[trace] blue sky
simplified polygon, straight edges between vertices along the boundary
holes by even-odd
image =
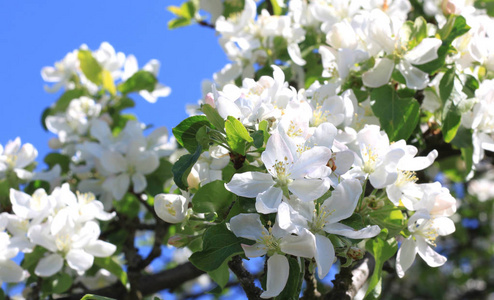
[[[76,1],[27,1],[0,1],[0,55],[1,59],[0,88],[0,144],[5,145],[7,141],[20,136],[23,143],[32,143],[39,151],[38,163],[50,150],[46,143],[53,135],[44,131],[41,126],[40,119],[42,111],[57,99],[59,94],[48,94],[43,90],[44,82],[40,75],[41,67],[52,65],[63,58],[67,52],[77,48],[84,43],[91,49],[97,49],[102,41],[108,41],[117,51],[135,55],[141,67],[151,59],[156,58],[162,63],[158,81],[173,88],[170,97],[159,99],[157,103],[151,104],[136,95],[136,107],[135,111],[140,121],[157,126],[166,126],[170,130],[186,117],[185,108],[186,103],[195,103],[201,96],[201,80],[209,78],[226,64],[227,60],[218,43],[218,38],[213,30],[195,25],[174,30],[167,30],[167,22],[174,16],[165,9],[170,5],[180,5],[182,0],[127,1],[94,0]]]

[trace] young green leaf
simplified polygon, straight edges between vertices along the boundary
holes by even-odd
[[[229,145],[233,151],[243,155],[245,155],[246,147],[246,143],[250,143],[254,141],[244,126],[240,121],[229,115],[225,123],[225,127],[226,131],[227,139]]]
[[[157,81],[156,77],[152,73],[143,70],[139,70],[124,82],[119,85],[118,89],[121,93],[125,95],[132,92],[138,92],[142,90],[146,90],[147,91],[152,92],[155,88]]]
[[[87,50],[80,49],[78,52],[78,58],[80,62],[80,67],[84,74],[89,80],[97,85],[103,84],[103,69],[98,62],[92,55],[91,51]]]
[[[174,178],[174,181],[177,186],[183,190],[187,190],[188,188],[187,178],[194,164],[196,163],[202,152],[202,147],[198,144],[196,151],[192,154],[183,155],[173,166],[172,170]]]
[[[198,115],[200,116],[193,116],[188,118],[183,121],[178,125],[172,129],[173,134],[179,144],[181,145],[189,151],[189,153],[193,153],[196,151],[198,144],[196,137],[197,132],[201,127],[206,126],[213,128],[215,127],[211,123],[206,116]]]
[[[190,262],[200,269],[207,272],[213,271],[221,267],[222,264],[231,257],[235,255],[243,254],[244,252],[240,244],[253,244],[256,242],[248,240],[237,238],[231,231],[227,229],[225,223],[222,223],[208,228],[204,234],[203,241],[203,247],[202,251],[196,252],[191,255],[189,259]]]
[[[400,98],[392,87],[388,85],[375,89],[371,93],[371,100],[375,100],[372,106],[373,113],[379,118],[382,127],[388,135],[391,141],[397,141],[401,139],[408,139],[413,132],[419,121],[419,112],[420,104],[413,98]]]
[[[224,187],[225,182],[220,180],[216,180],[209,183],[203,186],[197,191],[192,199],[193,208],[194,212],[203,213],[216,213],[220,219],[224,219],[228,213],[230,207],[235,200],[236,196]]]

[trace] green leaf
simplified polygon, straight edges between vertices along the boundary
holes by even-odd
[[[230,17],[230,16],[240,12],[244,9],[245,4],[245,0],[226,0],[222,2],[224,7],[222,15],[226,18]]]
[[[270,136],[269,133],[269,124],[267,120],[264,120],[259,123],[259,130],[262,130],[263,132],[264,139],[264,143],[268,143],[267,142]]]
[[[25,253],[23,259],[21,263],[21,267],[26,270],[31,274],[34,274],[34,271],[39,261],[44,255],[44,253],[48,251],[44,248],[40,246],[36,246],[31,253]]]
[[[183,155],[173,166],[172,170],[175,184],[182,190],[188,190],[187,178],[194,164],[196,163],[202,152],[202,148],[199,144],[196,151],[192,154]]]
[[[217,292],[221,292],[221,290],[225,287],[229,280],[229,273],[228,260],[225,260],[221,266],[218,269],[208,272],[208,274],[211,278],[218,286],[221,289]]]
[[[135,73],[129,78],[118,86],[118,90],[125,95],[132,92],[138,92],[142,90],[146,90],[147,91],[152,92],[155,88],[157,81],[156,77],[151,72],[140,70]]]
[[[112,108],[115,112],[119,112],[127,108],[130,108],[135,107],[135,101],[128,97],[123,96],[125,97],[120,98],[112,107]]]
[[[103,84],[103,69],[96,59],[92,55],[91,51],[87,50],[80,49],[78,52],[78,58],[80,62],[80,67],[86,77],[91,81],[97,85]]]
[[[80,299],[83,300],[117,300],[115,299],[102,296],[95,295],[91,294],[87,294],[82,298]]]
[[[168,28],[173,29],[191,24],[191,22],[194,18],[197,8],[193,2],[194,1],[188,1],[183,3],[180,7],[174,6],[170,6],[166,9],[178,17],[173,19],[168,22]]]
[[[177,28],[186,26],[191,24],[191,20],[190,19],[182,18],[177,18],[169,21],[167,25],[168,25],[168,29],[175,29]]]
[[[234,201],[236,196],[225,188],[225,182],[220,180],[216,180],[209,183],[203,186],[197,191],[192,199],[193,208],[194,212],[203,213],[216,213],[220,219],[224,219],[228,213],[230,207]]]
[[[164,189],[164,185],[166,181],[173,177],[172,168],[174,165],[164,158],[161,157],[159,167],[154,172],[146,176],[147,185],[146,190],[148,192],[152,195],[157,195],[155,194],[163,193]]]
[[[233,151],[243,155],[245,155],[246,142],[249,143],[253,142],[253,140],[244,126],[240,121],[229,115],[225,123],[225,127],[226,131],[227,139],[229,145]]]
[[[45,191],[49,191],[50,189],[50,185],[48,182],[40,180],[30,181],[29,184],[24,188],[24,192],[28,194],[32,194],[38,189],[44,189]]]
[[[475,7],[481,9],[485,9],[487,13],[490,17],[494,17],[494,1],[492,0],[476,0],[474,4]]]
[[[259,149],[260,148],[264,145],[264,131],[260,130],[251,133],[251,138],[252,136],[254,146]]]
[[[298,259],[292,256],[286,256],[288,260],[289,266],[289,276],[286,283],[285,287],[281,293],[273,299],[280,300],[295,300],[299,299],[299,295],[301,290],[304,275],[304,271],[301,267]]]
[[[455,70],[454,68],[449,68],[445,73],[441,80],[439,85],[440,93],[440,97],[443,103],[443,104],[447,102],[451,95],[454,88],[454,83],[456,75]]]
[[[206,115],[208,119],[213,125],[217,129],[222,132],[225,133],[225,120],[219,114],[216,109],[214,109],[211,105],[207,104],[203,104],[201,107],[202,112]]]
[[[180,17],[188,19],[192,19],[195,15],[196,9],[195,4],[190,1],[188,1],[183,3],[180,7],[175,6],[171,6],[167,7],[167,10],[171,12],[177,16]]]
[[[438,58],[432,61],[422,65],[417,65],[416,67],[425,72],[431,74],[441,68],[445,65],[445,60],[450,49],[451,44],[453,40],[469,31],[470,27],[466,23],[465,17],[454,15],[450,15],[447,22],[438,32],[442,40],[442,44],[438,50]]]
[[[443,138],[445,142],[450,143],[454,138],[455,137],[461,123],[461,114],[459,114],[457,110],[452,107],[451,108],[446,110],[446,114],[443,118],[442,128]]]
[[[420,104],[413,98],[400,98],[392,87],[388,85],[375,89],[371,93],[371,100],[375,100],[372,106],[373,113],[379,118],[382,127],[388,135],[391,141],[397,141],[401,139],[408,139],[413,132],[417,125],[419,120],[419,112]]]
[[[468,75],[465,75],[466,78],[464,83],[462,92],[466,94],[468,98],[474,98],[475,96],[475,91],[479,88],[479,84],[478,80],[474,77],[470,75],[466,74]]]
[[[213,271],[219,268],[226,260],[235,255],[243,254],[244,252],[240,244],[254,244],[254,241],[238,238],[233,233],[227,229],[225,223],[219,224],[209,228],[205,231],[203,239],[203,247],[202,251],[196,252],[191,255],[189,259],[190,262],[200,269],[207,272]]]
[[[198,142],[196,138],[196,134],[201,127],[206,126],[213,128],[213,126],[210,122],[206,116],[193,116],[186,119],[172,129],[173,134],[176,138],[177,142],[189,151],[189,153],[194,153],[198,146]]]
[[[463,16],[455,15],[450,15],[448,18],[447,23],[440,29],[438,31],[444,46],[445,44],[449,46],[453,41],[453,40],[462,35],[468,32],[470,28],[467,24],[466,20]]]
[[[53,152],[54,153],[49,153],[46,157],[45,155],[44,161],[50,168],[50,169],[54,167],[55,165],[59,164],[62,170],[62,173],[67,173],[70,169],[70,163],[71,161],[69,157],[62,154]]]
[[[116,261],[113,257],[95,257],[94,260],[94,264],[101,268],[102,268],[108,271],[112,274],[116,276],[124,286],[126,286],[128,282],[127,273],[123,270],[121,265],[118,263]]]
[[[367,217],[370,223],[377,225],[382,228],[387,228],[390,236],[398,234],[404,227],[404,219],[403,214],[401,210],[390,203],[378,209],[369,212]]]
[[[48,129],[46,125],[46,118],[54,113],[52,108],[50,107],[48,107],[43,110],[41,118],[41,124],[44,130],[47,131],[48,131]]]
[[[51,277],[45,279],[42,283],[42,290],[44,293],[53,294],[60,294],[66,292],[72,285],[73,281],[72,277],[68,274],[64,273],[59,273]]]
[[[375,260],[375,268],[373,273],[368,282],[368,288],[364,299],[367,300],[380,298],[381,290],[382,269],[385,262],[389,259],[396,253],[398,249],[398,245],[395,239],[393,238],[386,240],[386,229],[383,229],[382,233],[378,236],[372,239],[369,239],[366,243],[366,250],[374,256]]]
[[[282,9],[279,5],[277,0],[269,0],[273,8],[273,14],[276,15],[281,15],[282,11]]]

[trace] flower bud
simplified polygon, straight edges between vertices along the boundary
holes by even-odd
[[[347,252],[347,255],[348,257],[353,259],[354,260],[359,260],[363,258],[365,254],[365,250],[361,249],[357,247],[350,247]]]
[[[49,148],[54,149],[54,150],[62,148],[63,144],[58,138],[54,137],[48,141],[48,144]]]
[[[442,10],[445,16],[446,15],[447,16],[451,14],[459,15],[461,12],[463,7],[462,3],[459,3],[462,1],[456,0],[443,0],[442,3]]]

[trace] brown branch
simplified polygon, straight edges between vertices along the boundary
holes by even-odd
[[[198,24],[204,27],[206,27],[210,28],[215,29],[215,26],[214,25],[203,20],[199,21],[197,21]]]
[[[335,280],[333,280],[334,286],[332,290],[325,296],[325,300],[349,300],[353,299],[362,286],[363,286],[373,272],[375,267],[375,259],[367,252],[363,259],[357,262],[354,266],[340,269],[340,273],[336,275]]]
[[[305,268],[304,279],[306,283],[306,288],[303,294],[302,300],[303,299],[316,299],[320,298],[321,295],[317,289],[317,280],[314,273],[310,271],[310,265],[311,261],[307,259],[305,259]]]
[[[262,290],[255,286],[254,281],[255,280],[254,276],[245,269],[242,264],[242,258],[238,255],[233,257],[231,261],[227,263],[229,267],[236,276],[241,286],[250,300],[255,299],[259,299],[262,292]]]
[[[196,278],[205,272],[195,268],[189,261],[172,269],[166,270],[153,274],[145,275],[140,278],[137,285],[138,290],[145,296],[153,294],[166,289],[173,290],[179,287],[185,282]],[[79,300],[86,294],[91,294],[108,297],[116,299],[125,299],[128,295],[127,291],[120,281],[119,281],[105,288],[103,288],[78,294],[73,294],[55,298],[61,300]]]

